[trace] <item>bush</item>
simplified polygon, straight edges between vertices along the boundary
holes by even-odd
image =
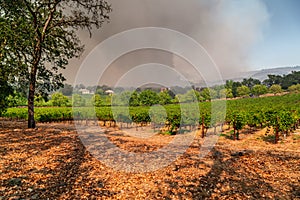
[[[69,106],[70,104],[68,97],[64,96],[63,94],[59,92],[60,93],[56,93],[52,94],[50,102],[51,102],[51,105],[61,107],[65,106]]]

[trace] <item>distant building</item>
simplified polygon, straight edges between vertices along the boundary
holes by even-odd
[[[94,92],[89,91],[91,90],[85,89],[80,89],[79,92],[81,92],[83,94],[94,94]]]
[[[114,94],[114,91],[110,90],[106,90],[105,93],[110,95]]]
[[[171,89],[169,88],[162,88],[161,87],[160,92],[169,91]]]

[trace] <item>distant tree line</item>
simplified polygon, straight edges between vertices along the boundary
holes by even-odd
[[[240,97],[257,97],[269,93],[276,95],[285,92],[300,92],[300,72],[293,72],[290,74],[281,76],[277,75],[268,75],[268,79],[261,81],[257,79],[250,78],[237,81],[227,80],[225,85],[217,85],[209,88],[205,87],[181,87],[177,86],[169,88],[129,88],[124,88],[120,87],[114,88],[106,85],[98,86],[85,86],[82,84],[74,86],[66,84],[60,89],[53,93],[48,95],[36,94],[34,102],[36,106],[73,106],[77,107],[86,106],[97,106],[95,107],[115,105],[118,106],[123,106],[127,105],[132,106],[149,106],[157,104],[164,105],[169,104],[210,101],[216,99],[220,99]],[[28,104],[26,91],[19,87],[15,87],[8,85],[2,84],[1,90],[5,89],[10,90],[10,95],[5,99],[7,107],[25,106]],[[107,93],[107,91],[113,91],[113,93]]]
[[[291,74],[281,76],[279,75],[268,75],[268,78],[261,82],[260,80],[251,78],[245,79],[244,78],[242,82],[236,81],[237,82],[230,80],[226,81],[225,87],[227,90],[227,97],[240,97],[255,96],[259,96],[268,93],[276,94],[280,93],[284,91],[295,92],[299,92],[300,82],[300,71],[294,71],[290,73]]]

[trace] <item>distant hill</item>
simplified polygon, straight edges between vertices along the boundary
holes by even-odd
[[[262,81],[266,79],[267,79],[269,74],[276,75],[286,75],[292,72],[293,71],[300,71],[300,66],[296,66],[294,67],[282,67],[266,69],[259,70],[246,72],[241,72],[233,75],[229,77],[225,77],[226,80],[231,80],[240,81],[244,79],[245,78],[250,78],[250,77],[261,80]]]

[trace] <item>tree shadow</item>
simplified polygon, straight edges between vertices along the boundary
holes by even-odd
[[[6,188],[0,192],[0,199],[54,199],[69,198],[73,199],[80,198],[73,190],[78,181],[84,183],[83,181],[89,179],[90,174],[90,166],[82,165],[92,157],[87,153],[86,149],[76,135],[71,133],[64,133],[55,131],[46,133],[41,131],[31,130],[25,131],[25,129],[12,132],[6,132],[1,134],[0,141],[0,154],[3,166],[0,165],[0,188]],[[86,195],[87,198],[93,194],[105,197],[111,197],[115,194],[105,189],[105,181],[100,180],[93,181],[89,188],[92,192]]]
[[[166,179],[164,182],[169,186],[169,191],[174,190],[179,191],[184,188],[184,192],[172,193],[172,192],[164,196],[165,199],[170,199],[175,196],[179,199],[184,199],[188,193],[192,199],[212,199],[240,198],[245,199],[250,197],[252,199],[281,199],[281,191],[272,187],[267,180],[264,179],[261,174],[257,173],[253,170],[245,165],[237,164],[239,163],[243,163],[242,157],[247,155],[240,153],[232,154],[229,158],[225,158],[221,151],[214,149],[211,155],[214,160],[209,172],[204,175],[197,178],[191,178],[183,176],[179,178],[190,184],[180,185],[177,182]],[[296,199],[300,193],[298,192],[299,186],[295,183],[297,185],[290,185],[293,189],[287,198]],[[279,156],[279,159],[299,159],[299,157]],[[279,155],[268,152],[268,155],[276,160]],[[187,166],[178,166],[176,170],[182,170]],[[201,164],[199,159],[194,165],[196,166]],[[272,197],[268,197],[267,194],[272,194]],[[161,194],[163,189],[160,188]]]
[[[260,138],[265,142],[274,144],[275,139],[275,135],[273,134],[266,134],[260,137]]]

